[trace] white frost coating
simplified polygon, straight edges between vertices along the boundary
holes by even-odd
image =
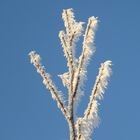
[[[100,69],[99,70],[99,75],[97,77],[94,88],[93,87],[92,93],[95,97],[97,99],[102,99],[103,97],[104,91],[107,87],[108,83],[108,79],[110,76],[112,72],[111,67],[112,63],[111,65],[112,62],[109,60],[107,61],[102,64],[101,65]]]
[[[49,74],[45,72],[44,65],[43,67],[40,61],[41,59],[39,55],[40,54],[38,54],[34,51],[33,51],[29,53],[30,59],[32,64],[36,67],[37,71],[41,76],[43,79],[43,83],[46,87],[47,88],[48,88],[51,94],[53,99],[56,100],[58,106],[61,110],[63,114],[64,114],[67,119],[68,115],[67,117],[67,111],[64,104],[63,96],[60,90],[59,92],[56,87],[52,81]]]
[[[62,18],[64,20],[64,24],[66,28],[66,32],[68,35],[72,33],[74,23],[75,23],[73,10],[71,7],[70,9],[64,10],[63,9]]]
[[[64,21],[64,24],[66,28],[66,42],[68,42],[68,44],[69,52],[71,53],[70,56],[71,54],[74,59],[75,56],[75,43],[78,41],[80,36],[82,35],[83,27],[82,25],[85,23],[81,22],[76,22],[74,18],[75,18],[74,15],[73,10],[71,7],[70,9],[64,10],[63,9],[62,17]]]
[[[111,71],[111,61],[107,61],[101,64],[101,67],[100,67],[98,76],[96,78],[95,84],[93,87],[89,102],[85,111],[83,117],[77,118],[76,113],[77,106],[82,95],[84,95],[83,88],[87,73],[87,66],[91,57],[95,51],[94,41],[95,39],[95,32],[97,27],[98,21],[96,17],[89,17],[88,22],[84,36],[82,47],[82,52],[80,56],[79,56],[77,60],[75,54],[75,49],[76,43],[79,39],[79,38],[83,33],[83,22],[78,22],[76,21],[74,16],[73,9],[65,9],[67,10],[63,10],[62,16],[66,30],[67,31],[61,31],[59,32],[59,36],[65,56],[67,60],[68,72],[58,75],[61,79],[64,86],[68,88],[68,102],[66,107],[61,91],[58,91],[56,87],[52,81],[50,75],[46,72],[44,67],[41,63],[41,59],[39,55],[33,51],[29,53],[30,57],[30,60],[36,68],[38,73],[40,74],[43,79],[43,83],[49,90],[53,99],[56,100],[58,106],[66,118],[68,122],[70,130],[70,139],[73,140],[91,140],[91,136],[93,129],[97,127],[99,122],[98,111],[98,104],[99,106],[98,100],[102,99],[103,97],[104,91],[108,84],[108,77],[110,77]],[[77,121],[74,120],[76,119]]]
[[[60,38],[64,53],[64,55],[66,58],[68,62],[67,65],[69,68],[69,79],[65,79],[64,77],[66,76],[61,76],[62,81],[65,86],[66,84],[64,83],[73,83],[73,76],[75,72],[76,67],[77,69],[77,64],[75,56],[75,43],[80,39],[78,38],[82,35],[83,27],[83,22],[76,22],[74,18],[74,14],[72,9],[66,9],[68,10],[63,10],[62,17],[63,18],[66,29],[66,34],[64,31],[60,31],[59,35],[59,39]],[[73,88],[73,85],[72,86]]]
[[[59,37],[63,48],[64,56],[66,57],[67,61],[67,65],[70,69],[71,70],[73,64],[72,60],[73,62],[72,57],[72,56],[69,52],[70,48],[69,50],[69,46],[66,39],[66,33],[65,35],[64,31],[60,31],[59,33]]]
[[[77,140],[92,140],[90,137],[92,133],[93,129],[97,127],[99,123],[99,119],[98,115],[97,111],[98,113],[98,104],[96,100],[93,104],[93,109],[92,116],[89,117],[91,118],[84,118],[84,117],[79,119],[79,117],[76,124],[77,133],[78,137],[77,135]]]
[[[58,75],[61,79],[64,86],[65,87],[66,85],[67,89],[70,85],[69,80],[69,73],[67,72],[61,75]]]
[[[76,95],[74,99],[74,114],[76,119],[76,115],[78,114],[76,114],[78,106],[81,100],[82,96],[84,96],[84,92],[83,89],[81,89],[79,88]]]
[[[70,46],[72,49],[73,56],[75,59],[75,50],[76,42],[78,42],[80,36],[82,35],[83,27],[84,22],[75,22],[75,24],[73,26],[73,32],[71,33],[71,37],[70,35],[68,42],[69,41]]]
[[[78,67],[74,75],[73,85],[74,89],[75,97],[79,95],[76,94],[79,92],[81,92],[83,84],[86,79],[87,67],[89,61],[92,55],[95,51],[95,48],[93,44],[94,42],[95,33],[97,26],[97,22],[98,24],[97,18],[93,17],[90,17],[88,21],[87,27],[84,35],[83,48],[83,50],[79,58],[79,62]],[[78,96],[77,98],[79,98]]]
[[[79,103],[81,100],[82,96],[84,96],[84,81],[86,78],[85,73],[86,72],[82,71],[80,77],[81,75],[79,82],[79,86],[77,88],[77,92],[74,98],[74,112],[77,112],[77,108],[79,104]],[[75,74],[75,77],[73,78],[78,78],[78,70]],[[77,84],[76,83],[75,84],[76,80],[74,80],[73,85]]]
[[[81,130],[81,138],[83,138],[79,140],[90,140],[90,135],[91,137],[92,131],[93,129],[98,126],[99,119],[98,114],[98,101],[96,100],[100,99],[99,100],[103,98],[104,91],[106,88],[108,83],[108,79],[110,76],[112,71],[111,70],[111,61],[109,60],[107,61],[102,64],[101,65],[100,70],[99,68],[99,73],[96,79],[95,85],[94,85],[91,96],[90,97],[90,101],[86,110],[84,114],[84,116],[82,120],[81,121],[81,126],[80,124]]]
[[[91,57],[91,56],[95,51],[94,41],[95,39],[95,32],[97,27],[98,21],[96,16],[96,18],[93,16],[89,18],[87,27],[84,35],[83,48],[83,55],[81,55],[79,59],[84,59],[83,66],[84,69],[84,66],[86,70],[86,67]]]
[[[36,51],[32,51],[29,53],[30,59],[31,64],[32,63],[37,62],[35,63],[40,63],[41,59],[39,55],[34,52]]]

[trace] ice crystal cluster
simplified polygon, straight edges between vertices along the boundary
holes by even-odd
[[[62,17],[66,30],[59,31],[59,36],[61,43],[67,62],[68,71],[62,74],[58,75],[61,79],[63,84],[68,90],[68,104],[66,105],[63,97],[63,93],[57,89],[55,85],[52,81],[50,75],[46,71],[44,67],[41,63],[41,59],[39,55],[34,51],[29,53],[31,63],[34,65],[37,71],[43,79],[43,83],[50,92],[53,98],[56,102],[59,108],[62,112],[68,123],[70,132],[70,140],[91,140],[91,136],[94,128],[96,128],[98,124],[99,119],[98,114],[98,101],[103,98],[104,91],[107,87],[108,83],[108,79],[111,73],[111,62],[112,61],[108,60],[101,64],[101,67],[99,68],[99,72],[92,90],[88,105],[82,117],[75,117],[75,109],[80,97],[83,93],[82,89],[83,83],[85,80],[87,72],[87,65],[88,65],[92,55],[94,54],[95,50],[94,42],[96,29],[97,28],[98,20],[97,18],[93,16],[88,19],[87,28],[86,26],[85,33],[83,27],[84,22],[79,22],[75,20],[75,17],[72,9],[63,10]],[[76,43],[83,34],[82,52],[78,58],[75,54]]]

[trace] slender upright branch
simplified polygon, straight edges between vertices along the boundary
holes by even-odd
[[[67,48],[69,49],[69,53],[71,60],[71,69],[69,69],[69,84],[70,82],[69,90],[68,105],[68,109],[70,116],[70,124],[69,122],[70,127],[71,135],[72,133],[71,138],[73,140],[75,140],[76,136],[74,120],[74,111],[73,107],[74,103],[73,96],[73,82],[76,65],[75,67],[74,45],[74,42],[76,42],[81,34],[82,30],[82,24],[83,24],[82,22],[78,23],[75,21],[73,11],[72,13],[72,9],[66,9],[68,10],[64,10],[62,15],[66,29],[67,43]]]
[[[87,27],[85,32],[83,44],[83,50],[79,58],[79,64],[77,70],[77,71],[74,76],[74,81],[73,85],[74,83],[73,97],[75,98],[78,88],[78,87],[80,83],[81,73],[86,71],[86,66],[90,58],[94,51],[94,49],[89,46],[93,43],[95,34],[95,30],[97,26],[97,18],[91,17],[90,17],[88,21]]]

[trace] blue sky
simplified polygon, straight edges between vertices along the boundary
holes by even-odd
[[[88,79],[85,88],[85,96],[83,97],[80,105],[78,114],[81,116],[88,101],[91,89],[96,77],[101,62],[109,59],[113,61],[113,74],[103,100],[101,102],[100,109],[101,125],[95,130],[94,137],[95,140],[136,140],[140,139],[139,131],[140,129],[140,113],[139,109],[140,103],[140,90],[139,85],[140,73],[140,42],[139,36],[140,28],[140,15],[139,0],[89,0],[69,1],[63,0],[59,1],[53,0],[0,0],[0,82],[0,140],[69,140],[69,133],[67,124],[62,114],[58,109],[55,102],[51,98],[49,93],[42,84],[42,80],[36,72],[34,67],[30,64],[28,54],[31,50],[35,50],[42,56],[42,62],[45,66],[47,70],[51,75],[57,86],[66,93],[57,75],[66,71],[66,63],[58,36],[59,30],[64,29],[61,17],[62,10],[68,8],[74,8],[76,19],[82,21],[87,22],[88,17],[93,15],[98,16],[100,21],[95,41],[96,47],[96,52],[88,68]]]

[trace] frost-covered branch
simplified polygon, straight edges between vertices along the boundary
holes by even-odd
[[[71,9],[69,9],[63,10],[62,16],[64,23],[64,24],[66,28],[66,33],[65,35],[64,31],[60,31],[59,36],[64,51],[64,55],[66,56],[68,62],[69,72],[69,81],[71,88],[70,86],[70,91],[74,90],[73,89],[73,84],[72,84],[74,76],[74,73],[77,66],[76,67],[75,48],[75,44],[79,39],[79,38],[82,34],[83,29],[82,24],[83,26],[83,22],[76,22],[74,18],[75,18],[74,15],[72,7]]]
[[[50,78],[50,75],[49,74],[45,72],[44,65],[43,67],[40,61],[41,61],[41,60],[40,56],[36,53],[33,51],[29,53],[31,63],[36,67],[37,71],[41,76],[43,79],[43,83],[49,90],[51,94],[53,99],[56,100],[58,107],[59,107],[66,118],[67,120],[68,118],[68,112],[64,104],[63,96],[60,90],[59,92],[57,89]]]
[[[66,56],[67,61],[67,65],[69,69],[69,72],[67,72],[67,76],[65,80],[65,73],[61,75],[60,76],[60,77],[62,80],[64,86],[68,86],[67,87],[70,91],[70,73],[72,75],[74,72],[73,73],[74,69],[74,63],[71,50],[69,49],[69,45],[67,41],[66,34],[65,35],[64,31],[60,31],[59,33],[59,37],[63,48],[64,54],[65,58]]]
[[[75,20],[74,17],[75,19],[74,15],[73,10],[72,8],[68,9],[64,9],[62,15],[62,16],[66,30],[67,35],[70,36],[73,31],[73,25],[75,24]]]
[[[111,71],[111,61],[107,61],[101,64],[101,66],[99,70],[99,73],[97,77],[91,93],[90,100],[84,113],[83,117],[78,117],[77,118],[75,109],[76,109],[75,105],[77,104],[80,98],[80,95],[84,94],[83,93],[82,89],[87,73],[87,66],[91,57],[95,51],[94,41],[95,39],[95,33],[97,26],[98,22],[97,18],[93,16],[88,19],[88,22],[84,35],[83,34],[83,26],[84,22],[76,22],[74,14],[73,9],[65,9],[62,14],[62,18],[64,22],[64,25],[66,29],[59,32],[59,35],[65,58],[66,56],[68,71],[62,74],[58,75],[61,79],[64,86],[65,87],[67,87],[68,91],[68,101],[67,105],[65,105],[61,91],[58,91],[56,87],[52,81],[49,74],[45,72],[44,66],[42,66],[40,57],[37,53],[33,51],[29,53],[30,57],[31,63],[36,67],[37,71],[41,76],[43,79],[43,83],[49,90],[53,99],[56,101],[58,106],[64,115],[68,123],[70,132],[70,140],[91,140],[91,136],[93,129],[97,126],[99,121],[98,112],[98,100],[102,99],[103,97],[104,91],[108,84],[108,78],[110,77]],[[84,36],[82,46],[82,51],[79,57],[79,59],[76,55],[75,50],[76,44],[79,39],[82,34],[83,36]]]
[[[84,22],[77,22],[75,19],[74,12],[73,14],[73,9],[71,8],[69,9],[63,10],[62,16],[64,23],[64,24],[66,28],[66,34],[68,39],[69,37],[69,39],[70,46],[74,46],[72,44],[73,41],[77,41],[77,40],[82,34],[83,29],[82,24],[83,26]]]
[[[99,73],[96,79],[96,81],[93,87],[92,94],[91,94],[89,103],[87,109],[85,110],[84,117],[81,119],[80,117],[80,123],[78,118],[77,125],[77,130],[81,129],[79,130],[81,131],[76,131],[78,132],[77,136],[78,134],[79,139],[76,140],[90,140],[90,138],[93,128],[94,128],[99,125],[98,124],[99,119],[98,116],[98,100],[102,99],[103,97],[104,91],[107,87],[108,83],[108,78],[110,77],[111,71],[111,61],[109,60],[100,65],[102,66],[100,67],[99,72]]]
[[[87,65],[90,59],[92,54],[95,52],[95,48],[93,44],[94,42],[95,32],[97,25],[97,18],[93,17],[90,17],[88,21],[87,27],[84,35],[83,48],[82,52],[79,58],[79,62],[78,67],[75,73],[74,77],[73,88],[74,86],[73,95],[74,99],[77,93],[78,89],[80,90],[80,89],[82,85],[84,80],[85,80],[87,69],[86,71]]]
[[[94,107],[94,101],[98,99],[99,99],[99,100],[103,98],[104,91],[107,87],[108,83],[108,79],[110,76],[112,71],[111,70],[111,61],[109,60],[101,64],[101,66],[99,70],[99,73],[96,79],[96,81],[94,85],[90,99],[90,101],[87,108],[85,112],[85,114],[84,118],[88,118],[92,117],[93,112],[92,114],[92,111],[95,109],[91,107]]]

